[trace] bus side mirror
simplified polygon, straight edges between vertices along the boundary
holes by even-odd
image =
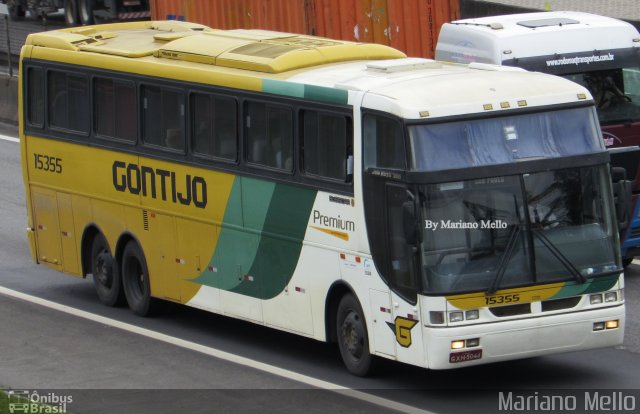
[[[422,233],[420,227],[420,220],[417,213],[416,203],[412,200],[402,203],[402,219],[403,231],[406,242],[409,245],[415,246],[422,242]]]
[[[617,217],[619,230],[623,230],[626,229],[630,221],[631,211],[631,203],[632,181],[626,180],[626,170],[621,167],[612,167],[611,170],[615,208]]]

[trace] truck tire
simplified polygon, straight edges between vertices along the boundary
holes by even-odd
[[[79,21],[78,13],[77,0],[65,0],[64,5],[64,11],[65,21],[68,26],[74,26],[78,25]]]
[[[16,21],[23,19],[25,15],[25,10],[21,4],[20,0],[8,0],[6,4],[8,11],[9,16],[11,20]]]
[[[91,25],[95,23],[93,13],[95,6],[95,0],[78,0],[78,6],[80,23],[83,25]]]

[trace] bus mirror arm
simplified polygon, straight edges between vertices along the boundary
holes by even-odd
[[[407,190],[407,194],[409,199],[402,204],[402,221],[404,236],[407,244],[409,245],[416,246],[422,242],[422,232],[420,231],[419,204],[419,200],[415,197],[411,191]]]
[[[611,167],[612,184],[614,196],[615,207],[618,223],[619,231],[625,230],[629,223],[631,213],[631,203],[632,181],[626,179],[626,170],[621,167]]]

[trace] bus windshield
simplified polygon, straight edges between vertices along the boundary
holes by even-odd
[[[409,126],[409,140],[411,151],[410,168],[414,171],[432,171],[509,163],[538,158],[553,158],[591,153],[604,149],[593,107],[567,109],[547,112],[533,113],[452,122],[414,125]]]
[[[603,165],[470,180],[418,186],[421,207],[423,234],[420,252],[422,256],[422,286],[425,294],[434,294],[485,291],[492,293],[497,289],[534,284],[573,280],[583,282],[586,278],[621,270],[617,253],[618,243],[609,194],[611,190],[608,168]]]
[[[599,120],[602,125],[608,125],[627,122],[640,122],[640,66],[607,70],[595,71],[563,75],[566,78],[582,85],[589,89],[595,101]]]

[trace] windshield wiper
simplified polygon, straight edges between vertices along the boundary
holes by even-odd
[[[567,257],[543,234],[541,230],[535,230],[534,228],[533,233],[535,237],[536,235],[542,243],[560,262],[578,282],[578,283],[582,284],[586,282],[586,279]]]
[[[515,246],[519,235],[521,230],[519,223],[512,230],[504,252],[501,256],[497,271],[496,276],[493,282],[486,292],[488,294],[493,294],[496,292],[499,285],[507,269],[507,266],[512,257],[515,250]]]

